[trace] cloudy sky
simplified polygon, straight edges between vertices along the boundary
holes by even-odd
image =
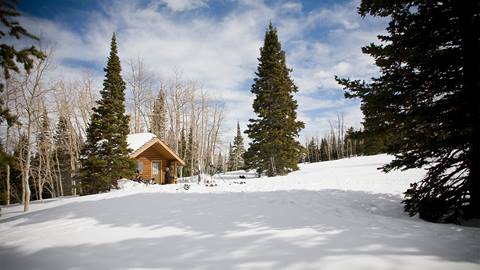
[[[97,76],[100,85],[109,49],[111,34],[116,31],[120,57],[123,62],[139,57],[143,58],[147,67],[163,78],[173,77],[173,70],[181,71],[184,77],[198,82],[210,93],[224,102],[226,111],[224,134],[226,140],[233,135],[233,128],[238,120],[244,129],[249,118],[254,117],[251,106],[253,99],[250,89],[258,62],[257,58],[269,20],[277,27],[283,48],[286,52],[287,64],[293,71],[291,75],[299,89],[296,98],[299,104],[298,115],[307,125],[301,134],[302,143],[306,137],[324,134],[328,128],[328,120],[333,120],[337,113],[344,113],[346,124],[359,127],[362,116],[359,107],[359,101],[344,99],[342,89],[335,83],[334,76],[367,79],[375,75],[377,71],[371,58],[361,53],[360,47],[376,41],[376,36],[384,30],[386,21],[376,18],[361,18],[356,12],[358,1],[325,0],[318,1],[204,0],[141,0],[135,1],[103,0],[58,0],[50,1],[22,0],[19,6],[23,16],[22,22],[30,32],[40,36],[46,42],[55,44],[56,71],[67,77],[75,78],[88,70]]]

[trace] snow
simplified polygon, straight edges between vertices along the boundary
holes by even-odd
[[[129,148],[133,150],[134,153],[137,150],[152,139],[156,137],[156,135],[152,133],[137,133],[135,134],[131,134],[127,135],[127,143]]]
[[[392,159],[387,155],[372,156],[301,165],[301,170],[282,177],[268,178],[254,178],[253,173],[237,172],[223,174],[215,177],[203,176],[203,180],[213,181],[216,186],[208,187],[203,184],[189,183],[190,189],[184,190],[185,182],[173,185],[146,185],[125,180],[120,181],[121,189],[98,195],[47,200],[32,203],[30,213],[23,213],[20,206],[3,207],[0,219],[0,269],[436,269],[480,269],[480,228],[426,222],[403,213],[401,194],[413,180],[419,179],[425,174],[425,170],[396,171],[386,174],[375,169]],[[239,179],[239,175],[244,175],[247,179]]]

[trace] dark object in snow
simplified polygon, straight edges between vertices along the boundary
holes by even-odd
[[[242,179],[246,179],[245,175],[240,175],[239,178]]]
[[[241,181],[239,182],[235,181],[232,183],[237,184],[246,184],[246,182],[245,181]]]
[[[139,171],[140,170],[137,170],[135,175],[131,180],[139,183],[143,183],[144,181],[144,180]]]
[[[212,183],[208,184],[208,183],[204,186],[209,187],[213,187],[218,185],[216,183]]]
[[[173,182],[173,177],[168,166],[167,168],[166,166],[165,171],[165,183],[168,184],[174,183]]]
[[[183,190],[189,190],[190,186],[189,184],[184,184],[183,188],[185,189]]]

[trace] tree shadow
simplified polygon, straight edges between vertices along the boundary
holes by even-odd
[[[408,216],[403,212],[399,197],[388,194],[373,194],[368,192],[332,190],[310,191],[296,190],[294,191],[219,193],[213,194],[189,193],[144,193],[99,200],[77,202],[2,220],[0,224],[9,223],[13,231],[31,227],[41,227],[54,220],[71,221],[72,237],[82,237],[74,230],[77,219],[90,219],[109,228],[143,228],[148,235],[121,237],[117,240],[102,241],[102,235],[98,236],[99,240],[87,244],[55,243],[54,247],[40,248],[33,251],[26,251],[20,246],[0,244],[0,260],[7,269],[116,269],[139,268],[192,269],[241,269],[264,268],[268,269],[291,268],[314,269],[324,259],[333,257],[350,258],[380,256],[390,264],[395,266],[395,256],[429,257],[440,261],[480,263],[480,229],[441,224],[428,223]],[[164,228],[179,228],[179,232],[171,234]],[[53,227],[50,233],[56,233]]]

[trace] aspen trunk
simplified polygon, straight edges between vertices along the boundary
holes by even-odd
[[[6,205],[10,205],[10,192],[11,194],[10,188],[11,190],[10,183],[10,166],[8,163],[6,166],[6,198]]]

